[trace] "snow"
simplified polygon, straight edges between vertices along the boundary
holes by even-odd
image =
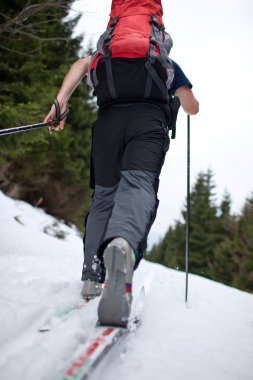
[[[7,380],[19,378],[21,373],[24,380],[38,380],[61,379],[65,369],[95,331],[97,300],[87,304],[79,310],[74,312],[63,322],[58,317],[72,305],[79,305],[83,303],[80,294],[82,284],[80,280],[82,265],[82,239],[76,228],[67,226],[41,210],[20,201],[15,201],[0,193],[0,325],[0,379]],[[153,379],[194,380],[253,380],[253,295],[232,288],[194,275],[189,276],[189,302],[185,305],[184,298],[185,277],[183,273],[169,269],[159,265],[143,261],[134,276],[134,298],[138,293],[142,284],[151,273],[153,280],[146,300],[141,327],[124,342],[124,349],[115,353],[105,362],[103,370],[103,380],[149,380]],[[55,325],[50,332],[41,333],[37,330],[49,321]]]

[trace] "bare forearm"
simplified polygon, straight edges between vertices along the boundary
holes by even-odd
[[[65,111],[67,107],[67,103],[71,95],[84,76],[87,74],[91,58],[92,57],[88,56],[75,62],[71,67],[64,79],[61,87],[59,92],[57,96],[58,103],[59,103],[61,115]],[[49,127],[49,132],[58,131],[64,128],[65,119],[63,119],[54,124]],[[50,111],[43,122],[47,122],[56,119],[56,113],[55,106],[53,105]]]
[[[186,113],[190,115],[194,115],[198,113],[199,109],[199,103],[197,99],[195,97],[192,91],[189,87],[185,86],[182,86],[176,90],[175,95],[179,97],[181,105],[183,109]]]
[[[64,79],[61,87],[59,92],[57,96],[58,101],[61,103],[67,103],[70,97],[77,86],[85,75],[87,74],[90,61],[91,57],[90,56],[79,60],[74,63],[66,75]]]

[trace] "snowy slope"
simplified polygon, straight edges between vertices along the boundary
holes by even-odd
[[[64,225],[42,211],[22,202],[12,200],[0,193],[0,371],[0,380],[8,380],[22,377],[25,380],[40,380],[61,379],[61,374],[72,358],[76,349],[81,349],[86,339],[95,333],[97,299],[70,316],[65,322],[59,323],[57,316],[72,304],[81,304],[82,300],[79,294],[81,287],[80,279],[82,264],[82,241],[77,231]],[[103,380],[149,380],[153,379],[192,380],[253,380],[253,295],[192,275],[189,280],[189,302],[187,307],[184,302],[184,274],[161,266],[143,261],[134,277],[134,290],[136,295],[149,273],[153,273],[153,283],[146,302],[142,326],[125,343],[124,353],[114,354],[103,370]],[[39,333],[38,329],[50,318],[56,324],[49,333]]]

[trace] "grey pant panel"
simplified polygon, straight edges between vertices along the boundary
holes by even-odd
[[[86,228],[86,236],[84,240],[84,264],[82,276],[82,280],[89,279],[98,282],[103,282],[104,275],[99,258],[99,249],[103,243],[116,237],[124,237],[134,249],[138,251],[143,240],[146,236],[153,221],[157,202],[155,187],[156,176],[154,173],[135,170],[129,171],[122,171],[119,185],[107,188],[106,187],[96,186],[93,200],[93,204],[87,219]]]
[[[118,185],[111,187],[103,187],[96,185],[93,197],[93,203],[87,218],[86,227],[86,231],[84,239],[84,262],[82,276],[82,281],[89,279],[98,282],[103,282],[104,273],[103,272],[103,268],[101,268],[100,261],[98,257],[98,252],[99,248],[103,241],[105,234],[107,225],[113,209],[115,195]]]
[[[121,171],[121,178],[115,197],[115,201],[111,216],[109,221],[104,240],[109,240],[115,237],[124,237],[137,252],[141,243],[154,214],[156,206],[156,195],[154,187],[155,177],[154,173],[137,170]]]

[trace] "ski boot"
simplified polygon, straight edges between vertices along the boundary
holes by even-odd
[[[81,293],[82,297],[86,300],[88,300],[96,297],[100,295],[102,290],[102,284],[97,282],[95,282],[89,279],[83,281],[83,287]]]
[[[98,307],[98,317],[100,325],[110,325],[126,327],[127,325],[131,309],[132,297],[132,284],[133,272],[135,261],[135,257],[133,249],[125,239],[121,238],[114,238],[104,251],[104,262],[106,270],[106,276],[105,283],[101,298]]]

